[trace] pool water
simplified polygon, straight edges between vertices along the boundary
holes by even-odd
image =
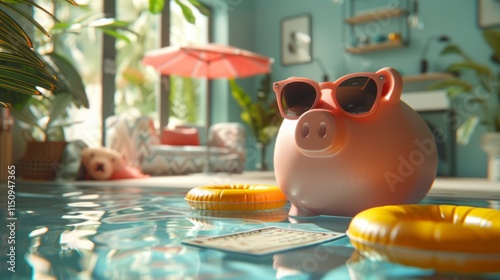
[[[7,208],[7,185],[0,185],[3,205],[0,218],[6,223],[1,232],[1,249],[0,279],[319,279],[398,279],[403,275],[411,275],[416,279],[470,279],[462,275],[458,278],[437,275],[432,271],[364,259],[352,247],[348,239],[344,238],[319,245],[261,257],[246,256],[184,245],[182,241],[191,238],[221,234],[272,226],[312,230],[330,230],[344,232],[350,222],[350,218],[325,216],[306,218],[291,223],[287,217],[288,207],[274,210],[253,212],[218,212],[192,210],[183,199],[187,189],[140,187],[81,186],[70,184],[40,185],[25,183],[16,186],[15,209],[15,227],[11,231],[8,226],[13,221]],[[476,206],[491,207],[490,201],[443,201],[449,204],[459,203]],[[15,240],[14,260],[8,255],[11,239]],[[442,203],[442,200],[426,199],[432,203]]]

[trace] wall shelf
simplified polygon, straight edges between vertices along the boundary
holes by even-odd
[[[348,47],[347,46],[346,51],[353,54],[358,54],[367,52],[384,50],[389,49],[399,48],[404,46],[403,42],[400,40],[395,40],[393,41],[388,41],[380,43],[357,47]]]
[[[347,43],[345,48],[348,53],[355,54],[392,49],[401,48],[409,44],[410,34],[410,30],[407,18],[409,12],[410,4],[409,0],[404,1],[400,1],[397,7],[389,5],[388,0],[382,0],[374,4],[372,1],[352,0],[346,0],[345,11],[343,15],[343,21],[345,25],[343,29],[343,42]],[[356,2],[363,2],[363,6],[355,5]]]
[[[402,77],[404,83],[405,82],[418,82],[438,80],[442,80],[452,78],[454,77],[450,73],[442,72],[436,72],[434,73],[428,73],[412,75],[406,75]]]
[[[350,17],[345,19],[345,22],[349,24],[359,24],[382,19],[387,19],[395,17],[405,16],[407,13],[404,9],[400,8],[396,8],[394,9],[383,9],[371,11],[372,12],[367,12]]]

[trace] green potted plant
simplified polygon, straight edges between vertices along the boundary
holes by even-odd
[[[452,78],[437,82],[429,87],[432,89],[447,89],[448,97],[452,100],[461,98],[465,105],[463,106],[466,110],[462,110],[461,114],[465,111],[469,114],[466,119],[457,128],[457,142],[463,145],[467,145],[472,135],[478,126],[482,125],[486,128],[487,132],[483,137],[482,148],[488,153],[490,160],[488,169],[488,176],[491,180],[500,181],[500,170],[493,169],[496,164],[492,162],[500,158],[500,64],[500,31],[492,29],[483,30],[483,37],[493,52],[491,57],[494,67],[476,61],[457,45],[452,43],[447,46],[442,50],[441,55],[453,55],[458,56],[461,60],[451,63],[446,70],[455,76]]]
[[[282,121],[282,117],[279,113],[275,99],[271,98],[272,94],[272,86],[271,75],[267,74],[261,79],[259,88],[255,100],[242,88],[238,85],[234,79],[229,80],[233,98],[234,98],[242,110],[241,117],[242,121],[247,124],[256,142],[256,144],[260,154],[260,161],[257,163],[256,168],[261,171],[268,170],[266,159],[266,149],[270,142],[277,134]]]
[[[34,19],[32,13],[26,11],[35,8],[44,11],[51,16],[53,15],[31,1],[18,0],[20,1],[5,1],[1,0],[0,6],[0,105],[2,112],[2,124],[8,121],[12,124],[12,119],[10,115],[10,106],[18,110],[22,109],[31,96],[35,95],[42,96],[40,88],[48,90],[55,90],[57,87],[58,79],[49,68],[44,60],[36,53],[31,37],[32,33],[23,29],[20,24],[29,23],[32,27],[41,31],[45,36],[49,36],[48,32]],[[12,147],[5,145],[1,145],[7,149],[2,152],[2,156],[8,158],[6,165],[11,164],[12,156]],[[11,143],[11,135],[2,135],[2,142]],[[6,131],[10,132],[10,127],[6,130],[2,129],[2,134]],[[67,0],[67,2],[76,5],[74,1]],[[2,170],[6,170],[6,166],[1,166]],[[23,8],[17,4],[24,4]]]

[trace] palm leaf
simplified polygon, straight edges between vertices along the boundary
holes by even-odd
[[[43,65],[43,63],[40,59],[35,53],[33,49],[29,46],[25,44],[17,42],[18,41],[12,41],[8,34],[6,34],[2,32],[0,32],[0,46],[1,50],[0,52],[5,52],[19,54],[17,55],[23,56],[38,63],[38,64]]]
[[[41,95],[41,92],[35,87],[41,87],[50,90],[56,89],[57,79],[56,77],[48,72],[46,68],[43,68],[39,65],[31,61],[27,61],[23,58],[18,56],[6,53],[0,53],[0,61],[5,62],[0,64],[0,88],[6,89],[9,93],[3,93],[0,97],[0,101],[9,102],[19,101],[24,103],[24,98],[16,98],[6,96],[8,95],[13,95],[17,93],[32,95]]]
[[[53,84],[57,83],[57,77],[46,69],[45,63],[39,64],[35,62],[24,57],[9,53],[4,53],[0,52],[0,60],[7,64],[11,63],[17,65],[16,68],[20,68],[27,67],[32,68],[38,75],[42,75],[47,78],[47,81],[52,81]]]
[[[11,39],[5,42],[10,42],[13,44],[22,44],[32,48],[32,42],[28,36],[20,26],[6,13],[0,9],[0,22],[2,22],[2,25],[0,25],[0,31],[4,36],[6,38]]]
[[[47,79],[34,74],[30,71],[25,70],[10,66],[6,66],[0,65],[0,76],[8,81],[12,81],[22,83],[28,85],[36,85],[43,88],[50,90],[55,90],[55,85],[51,81],[47,81]]]
[[[9,5],[6,3],[0,2],[0,6],[2,6],[7,8],[13,11],[29,22],[47,36],[50,37],[49,33],[48,33],[44,27],[29,14],[13,5]],[[35,6],[39,8],[50,15],[52,15],[51,14],[35,3],[28,1],[19,0],[18,2],[24,3],[30,5]]]
[[[0,88],[8,90],[0,95],[0,101],[3,104],[9,103],[14,104],[16,108],[20,109],[19,105],[22,107],[30,95],[39,95],[42,93],[35,87],[43,87],[49,89],[56,89],[55,85],[57,81],[56,75],[50,72],[43,61],[34,51],[32,42],[27,34],[20,26],[20,21],[26,21],[49,37],[49,34],[41,24],[34,19],[32,15],[16,7],[15,4],[25,4],[36,8],[51,16],[57,21],[53,15],[35,2],[27,0],[17,0],[15,1],[0,1],[0,65],[1,69]],[[77,2],[70,0],[65,1],[78,7]],[[8,15],[7,10],[13,13]],[[17,96],[20,92],[21,96]]]
[[[10,79],[7,77],[0,74],[0,79],[4,80],[0,83],[0,88],[2,88],[15,93],[27,94],[28,95],[42,95],[42,93],[30,84],[27,84],[23,82],[18,80]],[[4,101],[2,102],[7,102],[7,99],[13,99],[11,98],[5,98],[8,93],[1,93],[0,98]]]

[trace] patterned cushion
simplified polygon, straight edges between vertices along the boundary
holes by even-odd
[[[159,138],[155,130],[153,120],[147,117],[139,116],[122,115],[118,116],[111,116],[106,119],[106,126],[105,145],[121,153],[124,157],[128,165],[138,168],[141,168],[141,161],[150,154],[150,149],[151,145],[159,144]]]
[[[218,123],[211,126],[209,136],[210,146],[215,147],[225,147],[230,149],[232,153],[236,155],[240,165],[237,169],[237,172],[242,172],[245,167],[246,158],[245,141],[245,129],[243,125],[239,123]],[[229,159],[220,159],[224,161]],[[231,167],[232,170],[235,167]]]

